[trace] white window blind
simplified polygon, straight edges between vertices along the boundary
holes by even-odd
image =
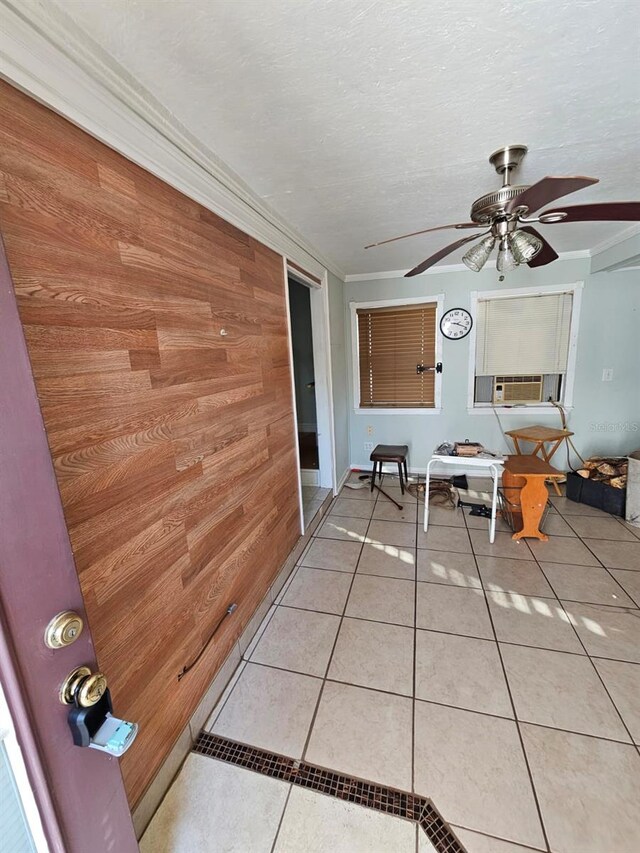
[[[377,407],[392,408],[408,407],[433,408],[435,404],[435,375],[433,371],[435,364],[436,330],[436,302],[379,308],[357,309],[358,335],[360,407],[373,408]],[[417,365],[431,367],[431,371],[417,372]]]
[[[563,293],[482,300],[478,302],[476,344],[476,376],[566,373],[567,366],[572,306],[572,293]]]

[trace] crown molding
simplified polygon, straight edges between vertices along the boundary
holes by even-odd
[[[385,271],[379,271],[368,273],[347,274],[344,279],[345,283],[366,281],[395,279],[404,277],[410,268],[405,269]],[[419,275],[423,276],[444,273],[450,273],[470,270],[463,264],[446,264],[444,265],[431,268]],[[488,261],[485,267],[488,268],[495,265],[495,261]]]
[[[635,223],[617,234],[605,240],[598,244],[590,250],[591,257],[593,257],[640,234],[640,223]]]
[[[345,283],[356,282],[367,282],[377,280],[381,280],[396,279],[404,277],[409,270],[404,268],[403,270],[385,271],[380,271],[369,273],[348,274],[344,278]],[[467,272],[471,272],[463,263],[456,264],[446,264],[430,268],[416,277],[446,273]],[[586,259],[591,257],[591,251],[587,249],[585,250],[577,250],[560,253],[558,260],[563,261]],[[482,269],[496,269],[496,263],[495,259],[490,259]]]
[[[190,133],[113,59],[61,10],[38,0],[23,0],[19,5],[11,0],[0,0],[0,49],[2,77],[124,156],[280,254],[294,261],[309,272],[322,279],[326,268],[344,281],[344,273],[267,205],[236,174]]]

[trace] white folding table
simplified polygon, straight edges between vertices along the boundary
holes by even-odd
[[[467,469],[473,468],[486,471],[491,475],[493,482],[492,504],[489,534],[489,541],[493,544],[495,537],[495,529],[497,506],[497,495],[498,481],[501,475],[505,457],[499,456],[480,455],[473,457],[469,457],[434,454],[429,461],[426,468],[424,527],[426,533],[428,526],[429,504],[429,487],[431,468],[436,464]]]

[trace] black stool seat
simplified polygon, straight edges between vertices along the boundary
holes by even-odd
[[[375,447],[370,456],[370,461],[379,461],[404,462],[408,454],[408,446],[404,445],[388,445],[380,444]]]
[[[376,477],[376,468],[378,465],[378,476],[381,480],[382,472],[382,462],[389,462],[396,463],[398,467],[401,491],[404,495],[404,481],[408,480],[407,465],[408,446],[404,445],[388,445],[380,444],[375,447],[370,456],[370,460],[374,462],[371,483],[371,491],[373,491]],[[403,479],[403,468],[404,470],[404,480]]]

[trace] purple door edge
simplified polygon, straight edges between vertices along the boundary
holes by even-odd
[[[94,650],[54,472],[7,260],[0,238],[0,632],[0,675],[47,839],[54,853],[135,853],[138,849],[118,760],[94,750],[74,746],[67,722],[67,708],[58,701],[59,686],[70,671],[83,663],[96,667]],[[44,630],[50,619],[60,611],[74,609],[85,618],[85,630],[73,646],[50,651],[44,644]]]

